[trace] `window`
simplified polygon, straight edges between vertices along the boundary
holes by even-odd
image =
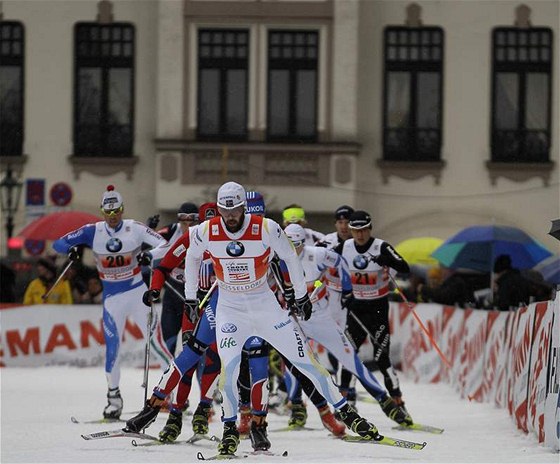
[[[269,141],[297,141],[312,142],[317,140],[318,49],[318,31],[302,31],[270,30],[268,37],[268,99],[267,136]]]
[[[0,28],[0,156],[21,156],[23,152],[23,139],[24,129],[23,125],[24,99],[24,29],[22,24],[18,22],[0,21]]]
[[[80,156],[105,156],[116,157],[133,155],[134,78],[135,31],[133,25],[122,23],[105,24],[91,23],[78,23],[75,28],[75,88],[74,111],[74,154]]]
[[[444,36],[442,28],[430,27],[389,27],[385,29],[384,42],[385,69],[384,78],[384,107],[383,122],[384,126],[383,143],[384,161],[416,161],[420,162],[440,160],[442,140],[442,95],[443,73]]]
[[[246,140],[248,133],[247,125],[248,103],[248,65],[249,33],[245,30],[200,29],[198,36],[198,105],[197,138],[201,140]]]
[[[546,28],[521,29],[517,28],[496,28],[493,32],[492,113],[492,131],[491,140],[492,162],[549,162],[549,156],[551,128],[552,44],[552,31]]]

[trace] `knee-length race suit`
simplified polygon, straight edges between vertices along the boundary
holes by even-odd
[[[147,324],[148,310],[142,303],[142,297],[147,288],[142,278],[141,269],[137,261],[137,256],[142,250],[143,243],[153,247],[152,253],[156,256],[164,254],[167,243],[165,239],[142,223],[126,218],[114,229],[108,226],[105,221],[89,224],[65,235],[53,243],[53,248],[59,253],[67,254],[71,247],[81,245],[91,248],[99,275],[103,285],[103,330],[106,347],[106,356],[105,371],[109,388],[118,388],[120,379],[119,349],[127,317],[132,317],[146,338],[147,334]],[[151,340],[154,350],[166,365],[172,357],[164,343],[160,329]],[[152,331],[158,322],[154,317]]]

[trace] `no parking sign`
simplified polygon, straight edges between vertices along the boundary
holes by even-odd
[[[50,198],[53,203],[57,206],[67,206],[71,202],[73,194],[71,187],[67,184],[63,182],[60,182],[53,185],[50,190]]]

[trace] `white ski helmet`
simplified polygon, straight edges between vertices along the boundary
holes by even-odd
[[[298,247],[304,244],[306,237],[305,229],[299,224],[292,223],[287,226],[284,231],[288,237],[295,247]]]
[[[217,207],[225,209],[233,209],[246,204],[246,193],[244,188],[239,184],[231,181],[224,184],[219,188],[217,196]]]

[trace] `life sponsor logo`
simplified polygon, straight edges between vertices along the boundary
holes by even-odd
[[[219,228],[217,224],[213,224],[211,228],[211,234],[214,235],[219,235]]]
[[[122,249],[123,245],[121,240],[119,238],[113,237],[106,242],[106,249],[110,252],[114,253],[118,252]]]
[[[353,264],[356,269],[360,269],[361,270],[365,269],[368,265],[368,259],[362,255],[356,255],[353,260]]]
[[[228,337],[220,340],[220,345],[219,345],[221,349],[225,349],[237,346],[237,344],[236,340],[232,337]]]
[[[246,209],[247,213],[251,214],[255,214],[264,215],[265,211],[264,210],[264,205],[260,204],[261,205],[247,205]]]
[[[226,252],[229,256],[234,257],[238,257],[244,254],[245,250],[244,244],[238,241],[231,241],[226,247]]]
[[[255,236],[258,236],[260,232],[260,228],[259,224],[253,224],[252,226],[252,230],[251,234]]]
[[[220,330],[224,333],[233,333],[237,331],[238,329],[236,325],[232,323],[226,323],[222,325]]]

